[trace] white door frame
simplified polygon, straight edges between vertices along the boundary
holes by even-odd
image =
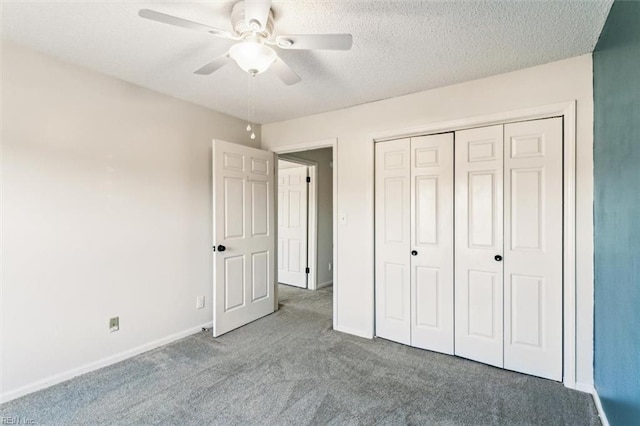
[[[371,170],[374,170],[375,142],[424,135],[530,120],[555,117],[563,117],[563,135],[564,139],[563,156],[563,286],[563,382],[566,387],[576,389],[576,245],[575,240],[576,230],[576,100],[566,102],[540,106],[531,108],[421,125],[408,128],[388,130],[369,134]],[[371,202],[370,211],[374,213],[374,181],[372,177],[368,190]],[[371,324],[375,325],[375,309],[371,318]],[[375,295],[374,282],[372,282],[370,292]],[[375,237],[375,227],[372,225],[371,234]],[[375,260],[375,250],[372,246],[373,254]]]
[[[309,176],[311,181],[308,187],[308,209],[307,228],[308,232],[307,237],[307,265],[310,269],[307,279],[307,288],[311,290],[316,290],[318,282],[318,273],[317,266],[318,262],[317,251],[317,206],[318,190],[317,173],[318,163],[310,160],[306,160],[290,156],[282,155],[277,155],[278,160],[283,160],[288,162],[302,165],[307,167]],[[278,178],[276,174],[276,183]],[[280,222],[276,221],[276,224]]]
[[[326,139],[270,148],[271,151],[278,155],[305,151],[326,148],[332,148],[332,189],[333,209],[332,213],[333,231],[332,240],[333,238],[332,269],[333,293],[333,325],[338,324],[337,317],[338,283],[337,271],[338,263],[337,255],[338,249],[337,231],[338,231],[337,223],[338,201],[337,193],[338,173],[337,138]],[[275,303],[275,309],[278,309],[278,301],[277,286],[276,284]],[[277,206],[275,206],[276,210],[277,213]]]

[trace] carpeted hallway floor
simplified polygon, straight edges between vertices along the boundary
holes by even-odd
[[[207,331],[5,404],[0,409],[0,417],[32,419],[38,424],[178,424],[182,425],[229,424],[419,424],[594,425],[600,422],[590,395],[566,389],[562,384],[502,370],[466,360],[412,348],[379,339],[368,340],[333,331],[331,325],[332,288],[327,288],[314,292],[280,285],[281,310],[215,340]]]

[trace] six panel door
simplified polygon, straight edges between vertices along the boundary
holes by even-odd
[[[376,329],[377,336],[405,344],[411,344],[410,279],[410,156],[410,139],[403,139],[375,144],[375,210],[375,214],[376,283],[375,287]]]
[[[213,241],[215,246],[213,280],[213,332],[214,338],[273,312],[275,307],[274,290],[275,267],[274,196],[274,153],[222,141],[213,141]]]
[[[280,169],[278,176],[279,181],[278,188],[278,219],[279,223],[278,230],[278,281],[282,283],[303,288],[307,288],[307,275],[306,270],[308,263],[307,254],[308,220],[307,216],[308,204],[307,196],[308,188],[307,177],[309,169],[305,166]]]
[[[503,263],[501,259],[503,249],[503,125],[459,131],[455,133],[455,331],[455,354],[467,358],[499,367],[503,367]]]
[[[411,138],[411,244],[412,256],[410,261],[411,271],[411,346],[451,354],[454,350],[454,319],[453,240],[453,152],[453,133]]]
[[[554,118],[505,125],[505,186],[504,309],[505,316],[504,353],[504,368],[559,381],[562,381],[562,229],[562,118]]]

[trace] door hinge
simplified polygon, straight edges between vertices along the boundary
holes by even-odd
[[[306,178],[306,182],[309,183],[311,182],[311,177],[307,176]]]
[[[308,267],[305,268],[305,273],[309,274],[310,272],[310,268]]]

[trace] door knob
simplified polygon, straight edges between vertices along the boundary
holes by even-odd
[[[220,252],[222,252],[226,250],[226,247],[223,245],[218,245],[217,247],[217,251]]]
[[[502,256],[500,255],[495,255],[494,259],[497,261],[501,261],[502,260]]]
[[[419,253],[415,250],[412,250],[411,253],[412,256],[415,256]]]

